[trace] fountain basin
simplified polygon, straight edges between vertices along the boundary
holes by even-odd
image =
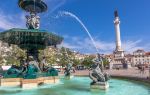
[[[48,84],[57,83],[59,82],[59,77],[44,77],[44,84]]]
[[[22,78],[1,78],[0,81],[0,86],[6,87],[10,87],[19,86],[21,85]]]
[[[109,88],[108,90],[92,90],[90,87],[91,79],[90,81],[89,77],[75,77],[70,80],[67,80],[63,78],[59,81],[61,82],[57,84],[46,85],[46,84],[37,88],[38,89],[27,90],[23,90],[20,88],[8,88],[0,87],[0,95],[79,95],[77,94],[82,95],[150,95],[150,86],[147,86],[141,83],[138,83],[125,80],[115,79],[111,79],[109,82],[110,87]]]
[[[21,82],[21,87],[24,89],[30,89],[37,88],[39,83],[39,80],[37,79],[23,79]]]
[[[20,87],[20,86],[24,89],[28,89],[37,88],[39,85],[44,84],[54,84],[59,82],[59,77],[55,76],[50,76],[52,77],[41,77],[34,79],[30,79],[16,78],[1,78],[0,81],[0,86],[3,87]]]

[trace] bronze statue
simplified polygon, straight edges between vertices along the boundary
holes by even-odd
[[[100,82],[107,82],[109,79],[109,75],[107,73],[103,73],[102,68],[102,62],[98,61],[100,60],[94,59],[93,62],[94,60],[94,64],[91,65],[91,70],[89,74],[89,76],[93,81],[91,84],[91,85],[96,84]]]
[[[114,13],[115,17],[119,17],[118,12],[116,9]]]

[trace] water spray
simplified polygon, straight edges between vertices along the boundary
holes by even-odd
[[[97,54],[97,56],[96,57],[100,60],[98,61],[102,62],[102,68],[103,66],[103,62],[101,57],[99,53],[99,51],[93,38],[87,28],[84,24],[77,16],[72,13],[65,11],[60,11],[58,16],[55,17],[58,18],[62,16],[68,16],[73,18],[77,20],[87,33],[93,44],[96,50]]]

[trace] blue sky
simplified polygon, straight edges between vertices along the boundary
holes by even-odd
[[[48,11],[44,13],[40,14],[41,18],[41,25],[40,29],[45,29],[49,31],[49,32],[53,32],[60,35],[64,37],[65,39],[62,45],[72,49],[72,50],[79,51],[83,53],[95,53],[96,51],[89,38],[87,34],[78,22],[70,17],[61,17],[57,20],[55,17],[59,11],[68,11],[74,14],[79,17],[88,29],[93,37],[98,48],[100,53],[112,53],[112,52],[115,48],[115,33],[113,21],[114,19],[114,11],[116,8],[119,12],[119,14],[121,22],[121,35],[122,45],[123,49],[127,52],[131,52],[137,49],[143,49],[147,51],[150,51],[150,42],[149,44],[150,38],[150,10],[149,12],[150,6],[150,0],[44,0],[48,5]],[[26,21],[24,17],[27,13],[26,13],[19,8],[17,4],[18,0],[1,0],[0,7],[0,31],[2,31],[15,27],[22,28],[26,28],[25,25],[25,21]]]

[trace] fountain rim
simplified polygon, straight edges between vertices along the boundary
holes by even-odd
[[[19,0],[18,3],[19,7],[27,12],[31,12],[40,13],[47,11],[48,7],[46,3],[41,0],[40,1],[26,0]],[[37,7],[41,9],[39,10],[32,11],[25,7],[35,4],[35,7]]]
[[[61,44],[61,42],[62,42],[64,38],[54,33],[46,31],[46,30],[31,29],[23,29],[17,28],[13,28],[11,29],[10,29],[0,33],[0,40],[1,40],[6,43],[10,44],[21,45],[19,39],[23,39],[27,37],[32,37],[32,38],[36,37],[37,39],[37,35],[41,35],[40,37],[44,37],[45,40],[48,41],[47,44],[48,42],[47,46],[51,46]],[[17,39],[17,41],[12,40],[12,38],[15,39]],[[23,38],[21,37],[24,36]],[[36,35],[34,35],[35,33]],[[17,38],[16,36],[17,34]],[[24,34],[25,33],[27,34]],[[31,34],[28,34],[29,33]]]

